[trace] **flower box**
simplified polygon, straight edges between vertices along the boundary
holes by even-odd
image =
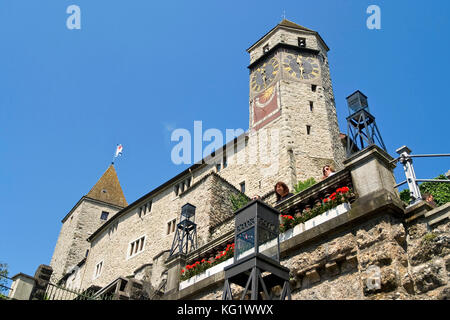
[[[181,290],[196,283],[197,282],[209,277],[210,276],[217,273],[222,271],[226,266],[233,264],[234,258],[234,257],[231,258],[220,263],[204,271],[203,273],[193,276],[190,278],[179,283],[179,290]]]
[[[289,239],[297,235],[322,223],[338,216],[350,210],[351,207],[349,203],[343,203],[327,211],[322,214],[315,217],[309,220],[304,223],[299,224],[283,233],[279,234],[280,243]]]
[[[310,229],[322,223],[338,216],[350,210],[350,208],[351,208],[349,203],[343,203],[327,211],[322,214],[315,217],[309,220],[304,223],[305,227],[305,231],[306,230]]]

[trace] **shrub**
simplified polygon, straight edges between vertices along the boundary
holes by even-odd
[[[241,193],[235,195],[234,194],[230,195],[230,200],[232,204],[232,208],[234,212],[235,211],[246,205],[249,201],[249,199],[245,194]]]
[[[295,185],[294,186],[294,194],[296,194],[304,190],[305,190],[310,187],[317,183],[315,179],[314,178],[310,178],[304,181],[300,181]]]

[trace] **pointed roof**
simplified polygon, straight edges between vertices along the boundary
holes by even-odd
[[[119,181],[116,171],[112,163],[105,172],[89,192],[86,197],[101,201],[123,207],[129,206],[126,200],[121,187]]]

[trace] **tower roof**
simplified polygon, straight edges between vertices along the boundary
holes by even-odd
[[[126,200],[121,187],[119,181],[116,171],[113,164],[111,164],[94,186],[92,188],[86,196],[86,197],[112,204],[123,207],[126,207],[128,204]]]
[[[328,47],[318,32],[295,23],[289,20],[285,19],[284,19],[263,36],[251,46],[247,49],[247,52],[250,52],[250,50],[262,41],[263,41],[277,29],[281,27],[296,29],[302,31],[309,33],[315,34],[318,37],[325,47],[325,48],[328,52],[329,48]]]
[[[297,24],[293,22],[286,19],[284,19],[277,25],[286,27],[295,28],[301,30],[313,32],[315,31],[312,30]]]

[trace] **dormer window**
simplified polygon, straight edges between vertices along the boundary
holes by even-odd
[[[267,53],[268,52],[270,48],[269,49],[269,44],[268,44],[264,46],[263,49],[263,54]]]
[[[306,38],[298,37],[298,46],[303,48],[306,47]]]

